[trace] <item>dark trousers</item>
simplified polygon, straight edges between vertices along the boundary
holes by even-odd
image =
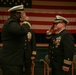
[[[64,72],[62,69],[63,63],[58,62],[54,60],[50,60],[51,62],[50,61],[50,66],[52,69],[52,75],[72,75],[72,71],[70,66],[70,70],[68,72]]]
[[[25,71],[24,75],[31,75],[31,65],[32,61],[28,58],[26,58],[24,66],[25,70]]]
[[[5,65],[1,65],[1,67],[3,75],[23,75],[23,66],[17,66]]]
[[[67,72],[65,72],[62,70],[58,70],[52,69],[52,75],[72,75],[71,71]]]
[[[3,75],[31,75],[31,60],[27,59],[26,60],[24,63],[24,65],[1,65],[1,67]],[[23,69],[24,67],[24,71],[23,73]]]

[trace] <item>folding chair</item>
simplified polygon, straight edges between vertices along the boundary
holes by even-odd
[[[44,64],[44,75],[49,75],[50,71],[49,73],[49,68],[48,64],[44,61],[43,60]]]
[[[76,75],[74,74],[75,72],[75,68],[76,62],[73,61],[72,64],[72,75]]]
[[[31,70],[31,72],[32,70],[31,75],[34,75],[34,69],[35,65],[34,61],[32,61]]]
[[[42,59],[39,61],[42,61],[44,64],[44,75],[51,75],[51,72],[52,70],[49,66],[47,62]]]
[[[74,55],[72,65],[72,75],[76,75],[75,74],[76,70],[75,72],[76,68],[76,55]]]

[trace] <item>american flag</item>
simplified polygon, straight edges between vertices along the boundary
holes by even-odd
[[[17,5],[24,4],[24,7],[31,7],[32,5],[32,0],[0,0],[0,7],[11,7]]]
[[[68,19],[69,21],[69,23],[66,28],[69,32],[73,34],[74,33],[76,33],[76,1],[74,0],[65,0],[67,1],[61,0],[32,0],[32,8],[25,8],[26,14],[27,12],[27,16],[29,16],[29,19],[32,24],[31,30],[32,28],[35,32],[36,33],[46,33],[46,32],[51,26],[54,20],[56,15],[59,15],[64,17]],[[0,7],[0,28],[2,28],[3,24],[8,17],[9,17],[9,13],[6,11],[10,8],[8,7]]]

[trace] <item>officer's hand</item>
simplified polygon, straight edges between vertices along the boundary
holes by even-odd
[[[51,31],[55,30],[54,29],[54,25],[51,26]]]
[[[62,67],[63,71],[68,72],[69,71],[69,67],[64,66]]]
[[[46,34],[52,34],[54,30],[54,26],[53,24],[49,30],[47,30]]]
[[[25,12],[21,12],[21,16],[20,21],[30,20],[29,19],[29,18],[26,14]]]
[[[46,35],[48,35],[52,34],[52,31],[51,33],[48,29],[48,31],[46,31]]]
[[[34,60],[36,58],[33,56],[32,55],[31,60]]]

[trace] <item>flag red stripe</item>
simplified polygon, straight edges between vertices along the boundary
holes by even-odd
[[[5,12],[4,10],[4,12],[0,10],[0,15],[3,16],[5,15],[8,16],[11,14],[9,12]]]
[[[27,14],[26,12],[27,16],[31,16],[38,17],[56,17],[54,16],[59,15],[70,18],[76,18],[76,14],[62,14],[64,13],[59,14],[55,14],[51,13],[52,14],[46,13],[39,13],[29,12],[31,13],[27,12]],[[5,12],[1,12],[0,10],[0,15],[3,16],[9,16],[10,14],[11,13]]]
[[[47,30],[42,30],[32,29],[36,32],[34,33],[46,33]],[[72,33],[72,34],[76,33],[76,30],[68,30],[68,32]]]
[[[31,13],[27,12],[28,17],[29,16],[40,17],[56,17],[54,16],[59,15],[70,18],[76,18],[76,14],[61,14],[63,13],[59,14],[55,14],[51,13],[52,14],[46,13],[33,13],[29,12]]]
[[[41,25],[52,25],[53,23],[54,22],[50,22],[40,21],[31,21],[32,24]],[[69,25],[76,25],[76,22],[69,22],[68,26]]]
[[[2,30],[2,28],[0,28],[0,33]]]
[[[76,10],[76,6],[52,6],[40,5],[32,5],[32,8],[41,9],[55,9],[68,10]]]

